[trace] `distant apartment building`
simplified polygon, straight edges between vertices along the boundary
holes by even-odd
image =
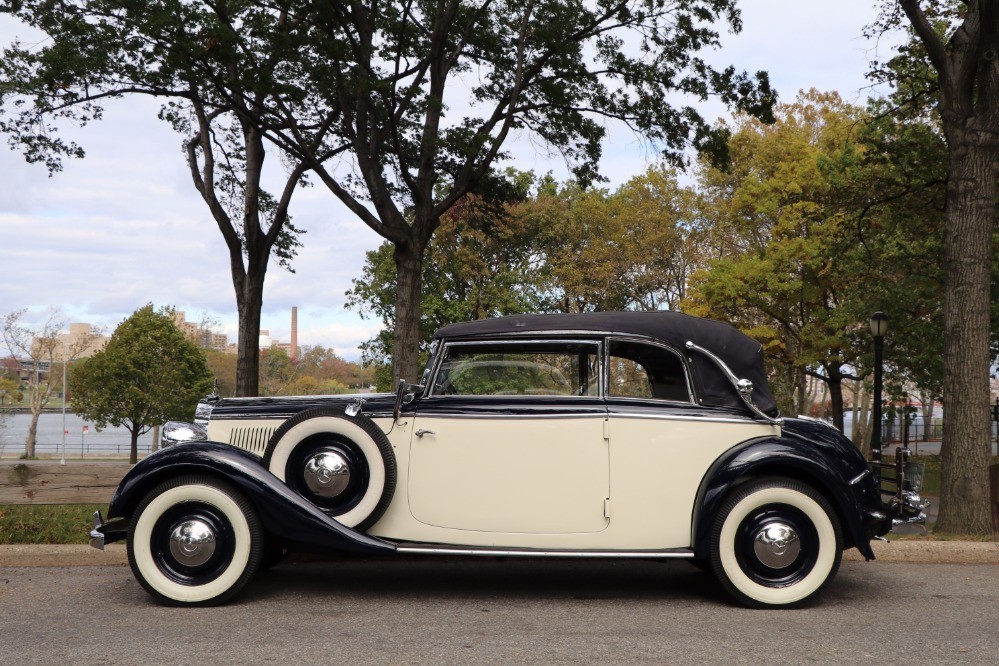
[[[104,348],[110,338],[94,330],[93,326],[88,323],[70,323],[69,332],[57,335],[57,347],[53,356],[56,361],[71,358],[87,358]]]
[[[173,314],[174,323],[194,344],[202,348],[223,352],[227,352],[229,347],[228,336],[225,334],[215,333],[205,326],[186,321],[185,312],[175,310]]]

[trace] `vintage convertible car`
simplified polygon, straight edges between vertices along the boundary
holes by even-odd
[[[670,312],[515,316],[450,325],[436,332],[429,363],[418,386],[401,382],[396,394],[226,399],[211,396],[199,403],[194,423],[163,426],[163,449],[142,460],[123,478],[110,504],[108,521],[96,513],[91,545],[127,538],[127,555],[136,578],[153,597],[170,604],[210,605],[228,601],[262,568],[278,561],[285,549],[373,554],[685,559],[712,572],[737,601],[752,607],[797,606],[813,598],[835,577],[844,549],[855,548],[872,560],[871,540],[888,532],[894,518],[913,518],[919,508],[910,495],[883,504],[878,473],[838,431],[816,420],[780,418],[766,381],[761,345],[726,324]]]

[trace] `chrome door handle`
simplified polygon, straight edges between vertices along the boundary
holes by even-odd
[[[433,435],[437,434],[433,431],[424,429],[419,429],[414,433],[417,437],[421,438],[425,435]]]

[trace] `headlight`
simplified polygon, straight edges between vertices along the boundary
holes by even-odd
[[[207,441],[208,437],[206,427],[202,425],[182,422],[171,421],[164,424],[161,429],[160,446],[165,447],[175,444],[194,441]]]

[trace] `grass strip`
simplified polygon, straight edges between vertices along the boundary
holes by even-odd
[[[0,545],[27,544],[86,544],[92,524],[93,511],[101,510],[103,515],[107,515],[107,505],[0,505]]]

